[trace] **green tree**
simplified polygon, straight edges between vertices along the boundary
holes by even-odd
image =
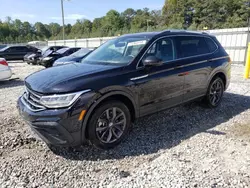
[[[41,39],[48,39],[51,35],[49,31],[45,26],[45,25],[40,22],[36,22],[38,23],[35,23],[34,27],[35,29],[35,31]]]

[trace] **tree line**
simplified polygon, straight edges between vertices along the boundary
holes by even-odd
[[[127,33],[142,32],[147,30],[151,31],[167,29],[188,29],[192,30],[213,29],[244,27],[248,26],[248,19],[250,16],[250,0],[169,0],[165,0],[162,10],[150,10],[147,8],[135,10],[131,8],[126,9],[125,11],[120,13],[115,10],[111,10],[106,13],[106,15],[100,18],[96,18],[92,21],[86,19],[78,20],[73,25],[69,24],[65,25],[65,35],[67,39],[111,36],[120,35]],[[12,20],[9,16],[3,21],[0,20],[0,43],[19,42],[24,42],[38,40],[53,40],[62,39],[62,26],[57,23],[44,24],[40,22],[33,24],[26,21],[23,22],[18,19]]]

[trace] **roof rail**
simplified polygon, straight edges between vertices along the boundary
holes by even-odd
[[[166,30],[165,30],[161,32],[162,34],[166,33],[177,32],[184,32],[193,33],[197,33],[202,34],[209,35],[209,33],[204,31],[198,31],[184,30],[174,29],[168,30],[170,29]]]

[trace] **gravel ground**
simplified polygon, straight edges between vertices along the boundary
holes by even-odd
[[[23,63],[10,63],[14,73],[14,80],[0,82],[0,187],[250,187],[250,81],[246,81],[242,78],[244,66],[234,65],[232,69],[232,79],[230,87],[225,94],[222,104],[216,109],[208,109],[195,102],[178,107],[137,120],[127,140],[116,148],[108,151],[101,151],[88,146],[83,146],[77,150],[62,149],[54,153],[48,149],[44,143],[34,138],[28,127],[19,116],[16,107],[17,98],[21,95],[24,89],[22,80],[31,73],[41,69],[43,67],[27,65]]]

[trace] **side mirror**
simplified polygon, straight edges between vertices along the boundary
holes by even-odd
[[[146,57],[143,61],[143,65],[146,66],[161,66],[163,63],[163,61],[155,56],[150,56]]]

